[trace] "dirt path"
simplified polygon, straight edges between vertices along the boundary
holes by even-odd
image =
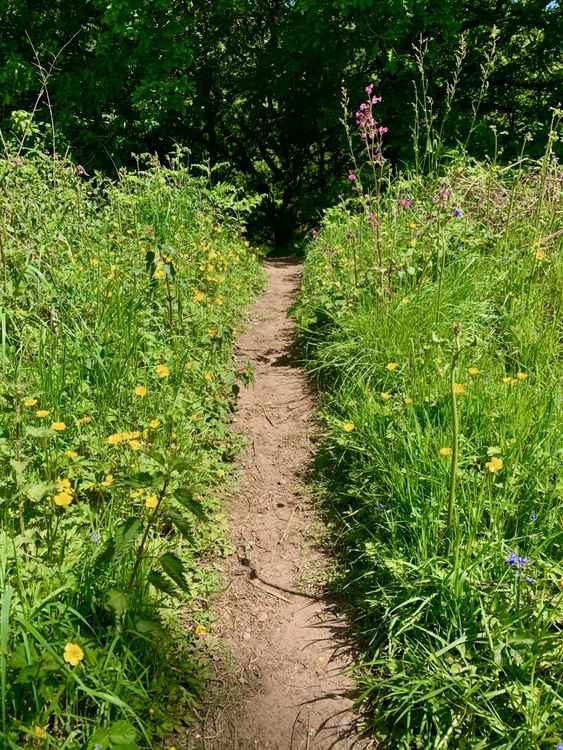
[[[242,391],[234,429],[248,436],[249,447],[239,460],[242,484],[230,504],[229,516],[236,553],[227,563],[226,576],[229,586],[214,607],[218,620],[214,634],[226,645],[234,663],[230,671],[218,666],[218,694],[212,697],[204,724],[197,730],[190,746],[210,750],[344,750],[366,746],[355,733],[350,696],[353,684],[341,674],[347,662],[340,632],[343,626],[311,583],[322,569],[323,559],[313,544],[319,528],[305,494],[304,475],[310,464],[316,429],[312,419],[314,404],[302,369],[293,360],[294,325],[287,312],[297,293],[302,268],[289,259],[267,262],[268,288],[251,312],[251,323],[238,342],[237,357],[241,364],[251,360],[255,374],[255,383]]]

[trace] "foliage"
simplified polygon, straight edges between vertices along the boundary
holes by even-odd
[[[237,0],[186,2],[123,0],[78,3],[61,0],[54,5],[42,5],[31,0],[1,0],[3,31],[0,48],[0,122],[6,131],[11,111],[37,109],[42,120],[49,124],[53,115],[62,143],[68,143],[88,171],[131,163],[131,152],[167,153],[173,141],[191,148],[195,161],[230,162],[238,173],[238,179],[267,196],[259,214],[279,244],[285,243],[301,222],[314,220],[319,210],[335,201],[348,155],[339,124],[338,96],[343,85],[355,101],[365,80],[373,80],[384,97],[383,116],[393,136],[388,152],[392,161],[412,159],[410,134],[414,112],[404,104],[411,100],[416,61],[412,46],[427,40],[428,100],[432,100],[434,113],[441,117],[446,83],[461,38],[466,52],[456,99],[445,135],[448,148],[466,142],[480,88],[484,52],[489,49],[491,30],[496,27],[496,54],[469,145],[473,153],[486,154],[495,139],[507,159],[517,154],[524,134],[531,134],[536,157],[544,147],[551,111],[561,100],[561,62],[559,52],[563,18],[559,0],[517,0],[513,2],[432,0]]]
[[[453,157],[426,176],[416,173],[383,174],[386,189],[379,203],[367,205],[365,195],[376,196],[369,165],[354,172],[353,196],[327,212],[320,232],[308,247],[303,291],[296,312],[311,374],[326,393],[322,409],[326,437],[318,461],[327,516],[332,522],[332,548],[341,552],[334,583],[351,609],[362,653],[356,674],[368,723],[383,747],[551,750],[563,739],[563,634],[560,626],[563,601],[559,410],[561,398],[558,363],[563,269],[561,262],[562,215],[561,172],[550,145],[540,162],[502,167]]]
[[[223,479],[236,446],[225,430],[238,384],[231,357],[233,336],[259,279],[255,255],[240,237],[243,213],[253,201],[238,204],[234,190],[190,175],[177,154],[166,168],[150,158],[142,171],[122,172],[114,183],[100,177],[84,182],[83,169],[64,159],[9,148],[0,161],[0,376],[0,459],[3,469],[0,484],[0,585],[2,592],[0,639],[1,734],[3,747],[81,748],[123,750],[152,746],[152,740],[170,727],[170,709],[188,719],[204,677],[192,636],[175,620],[172,597],[190,603],[190,618],[214,583],[212,572],[199,562],[203,554],[220,553],[224,540],[212,487]]]

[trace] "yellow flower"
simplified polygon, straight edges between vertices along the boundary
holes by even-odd
[[[156,367],[156,373],[158,377],[162,379],[167,378],[168,378],[170,374],[170,370],[169,369],[166,365],[161,364]]]
[[[84,415],[78,419],[78,423],[79,422],[83,424],[88,424],[92,422],[92,417],[88,415]]]
[[[405,297],[401,300],[401,304],[407,305],[405,304],[410,304],[411,301],[409,297]]]
[[[214,338],[217,336],[218,332],[217,328],[215,327],[210,327],[208,330],[208,335],[210,338]]]
[[[392,397],[392,395],[390,393],[386,392],[382,392],[381,395],[381,399],[384,401],[389,401]]]
[[[64,479],[57,479],[56,482],[57,489],[60,491],[67,491],[72,492],[70,479],[66,478],[62,478]]]
[[[113,483],[113,475],[111,474],[107,474],[109,475],[106,475],[101,484],[108,487],[112,485]]]
[[[110,444],[111,445],[116,445],[121,443],[125,441],[124,440],[123,433],[115,433],[111,435],[106,439],[106,443]]]
[[[542,250],[537,250],[534,255],[536,259],[536,260],[540,261],[540,262],[544,260],[546,256],[544,251]]]
[[[153,510],[157,508],[159,503],[157,496],[153,494],[154,495],[148,495],[145,500],[145,507],[148,509]]]
[[[347,421],[349,422],[345,422],[342,426],[342,428],[345,432],[350,433],[355,430],[355,426],[353,422]]]
[[[224,299],[222,296],[218,296],[217,298],[216,296],[215,303],[216,305],[220,306],[224,304]]]
[[[74,459],[78,457],[79,455],[79,453],[73,450],[66,450],[64,453],[64,454],[67,458]]]
[[[134,389],[134,395],[138,396],[139,397],[145,397],[147,394],[147,389],[144,385],[138,384]]]
[[[158,419],[154,419],[149,422],[151,428],[156,429],[161,426],[161,421]]]
[[[404,399],[404,403],[407,407],[408,406],[413,404],[413,399],[409,397],[405,397]]]
[[[209,371],[205,371],[203,374],[204,379],[208,382],[211,382],[213,379],[213,373]]]
[[[468,374],[472,377],[476,377],[480,374],[480,370],[476,367],[469,367],[467,370]]]
[[[525,381],[529,376],[529,374],[524,372],[521,372],[521,371],[516,374],[516,379],[521,382]]]
[[[97,267],[98,265],[98,259],[96,258],[92,258],[90,262],[90,265],[93,267]]]
[[[46,417],[49,415],[49,411],[47,410],[42,409],[36,411],[36,416],[41,418]]]
[[[47,736],[47,726],[44,727],[39,725],[33,725],[31,735],[38,739],[45,739]]]
[[[75,667],[83,661],[84,657],[84,653],[79,645],[68,641],[64,648],[64,660],[72,666]]]
[[[208,630],[207,629],[204,625],[200,624],[199,624],[195,627],[194,631],[195,635],[199,636],[207,634]]]
[[[28,407],[32,407],[37,405],[38,401],[36,398],[28,398],[23,401],[24,406]]]
[[[60,507],[68,507],[72,503],[73,499],[73,495],[68,492],[65,491],[57,493],[53,497],[54,504]]]
[[[386,366],[386,369],[389,371],[393,371],[397,370],[399,366],[398,363],[391,361],[393,362],[389,362]]]
[[[153,275],[155,279],[162,279],[166,277],[166,272],[163,270],[156,270]]]
[[[193,413],[191,416],[191,421],[196,422],[194,421],[198,421],[200,419],[200,415],[196,413]]]
[[[444,457],[448,457],[452,455],[453,451],[454,450],[450,447],[441,447],[438,451],[440,455]]]
[[[490,473],[496,473],[503,468],[503,462],[501,458],[497,456],[493,456],[485,465]]]
[[[411,222],[409,225],[409,228],[413,230],[417,228],[417,224],[415,222]]]
[[[504,378],[503,376],[503,383],[507,385],[511,385],[514,383],[514,379],[513,378],[509,376],[505,376]]]
[[[463,395],[465,392],[465,388],[464,384],[458,383],[454,383],[452,387],[452,392],[453,390],[454,395]]]
[[[66,428],[66,424],[63,422],[55,422],[51,424],[51,429],[55,431],[64,431]]]
[[[128,441],[128,444],[131,449],[136,451],[141,449],[142,445],[140,441],[136,439],[132,439]]]
[[[203,291],[196,290],[194,293],[193,297],[193,301],[196,303],[203,301],[205,299],[205,295]]]

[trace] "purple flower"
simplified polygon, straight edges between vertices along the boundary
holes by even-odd
[[[370,83],[365,87],[365,91],[369,97],[372,93],[374,88],[374,84]]]
[[[411,208],[413,204],[413,199],[403,198],[398,200],[398,206],[404,209],[409,209]]]
[[[448,190],[444,190],[439,193],[439,197],[443,200],[448,200],[450,194]]]
[[[530,515],[530,521],[532,521],[533,522],[537,520],[537,513],[534,511],[532,511]]]
[[[463,212],[461,208],[457,207],[455,207],[452,212],[452,215],[456,218],[460,218],[463,216]]]
[[[354,182],[357,180],[357,176],[355,174],[352,170],[349,170],[348,177],[347,179],[351,182],[353,183]]]
[[[535,579],[529,576],[526,576],[525,579],[527,583],[531,585],[535,583]]]
[[[506,558],[506,563],[510,566],[521,568],[525,567],[529,560],[529,557],[523,557],[519,556],[517,552],[511,552],[507,559]]]
[[[558,743],[556,746],[556,750],[563,750],[563,743]]]

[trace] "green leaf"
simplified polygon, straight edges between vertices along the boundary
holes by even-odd
[[[129,722],[122,720],[116,722],[109,727],[109,737],[112,743],[123,744],[121,745],[135,743],[137,733],[134,727]]]
[[[107,605],[119,616],[123,615],[128,608],[129,604],[129,599],[127,595],[122,592],[112,588],[108,593],[106,600]]]
[[[188,539],[193,539],[193,533],[191,525],[182,513],[172,510],[168,510],[163,520],[172,524],[182,535],[184,537]]]
[[[178,593],[171,581],[160,572],[155,569],[148,574],[148,581],[157,589],[173,597],[177,597]]]
[[[185,489],[179,489],[174,492],[174,498],[197,517],[201,519],[205,518],[206,514],[200,503],[194,499],[191,490]]]
[[[184,591],[188,591],[188,585],[185,576],[184,564],[174,553],[166,552],[159,558],[159,562],[166,574]]]
[[[48,492],[50,488],[50,484],[45,482],[38,482],[31,484],[27,485],[24,489],[24,493],[31,501],[37,502],[41,500]]]

